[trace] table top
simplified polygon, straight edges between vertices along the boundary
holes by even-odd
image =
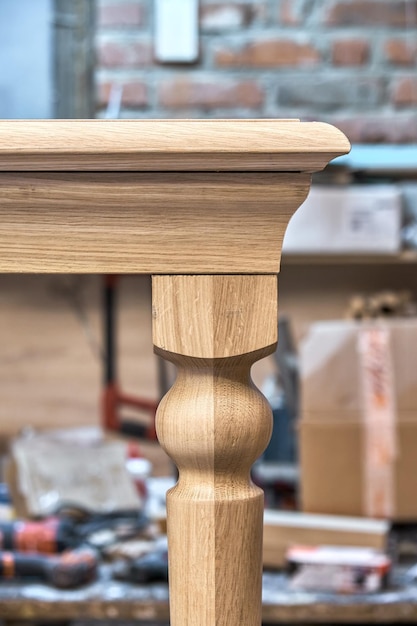
[[[350,144],[341,131],[326,123],[271,119],[255,120],[228,120],[0,120],[0,171],[237,171],[317,171],[323,169],[332,158],[350,151]]]
[[[283,236],[290,217],[306,198],[311,182],[311,172],[323,169],[330,159],[347,152],[351,146],[345,136],[335,127],[322,123],[267,119],[259,120],[0,120],[0,272],[190,274],[261,274],[278,272]]]

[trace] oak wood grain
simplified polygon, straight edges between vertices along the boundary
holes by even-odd
[[[271,410],[266,400],[251,382],[250,369],[253,363],[274,351],[277,338],[277,276],[229,276],[153,276],[153,331],[155,351],[176,364],[178,371],[176,382],[160,404],[157,415],[157,432],[161,444],[179,468],[179,482],[168,494],[167,500],[172,626],[259,626],[261,621],[262,535],[263,492],[252,484],[249,474],[251,465],[267,446],[272,427]]]
[[[275,273],[279,271],[282,240],[290,217],[308,194],[310,174],[247,173],[243,175],[231,173],[84,173],[0,173],[0,272],[73,273],[141,273],[147,274],[170,273]]]
[[[260,120],[36,120],[0,121],[0,171],[75,171],[79,170],[102,171],[314,171],[323,169],[332,158],[349,151],[349,142],[341,132],[328,124],[295,120],[264,119]]]
[[[256,351],[262,347],[273,345],[277,340],[277,331],[276,324],[270,324],[269,320],[275,317],[277,309],[277,289],[275,276],[228,276],[223,280],[219,277],[207,275],[203,276],[162,276],[153,279],[153,344],[165,351],[198,358],[218,358],[231,357]],[[261,319],[269,321],[261,324]]]
[[[339,130],[326,124],[283,120],[106,121],[0,121],[0,232],[0,272],[81,272],[170,274],[154,277],[154,348],[179,366],[176,384],[160,404],[157,429],[163,446],[179,466],[181,479],[168,498],[168,528],[170,539],[171,626],[261,626],[262,493],[249,481],[250,466],[267,444],[271,427],[270,406],[250,381],[251,364],[274,350],[276,335],[276,274],[279,270],[281,245],[288,220],[307,195],[311,172],[322,169],[331,158],[349,151],[349,142]],[[205,273],[212,276],[174,276]]]

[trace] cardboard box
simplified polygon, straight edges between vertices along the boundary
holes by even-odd
[[[300,423],[301,489],[302,510],[307,512],[359,516],[368,514],[364,494],[365,489],[364,450],[363,442],[364,430],[362,421],[342,423],[336,421],[316,422],[309,421]],[[394,495],[392,518],[397,521],[415,521],[417,517],[417,422],[398,421],[397,426],[398,447],[399,451],[393,467]]]
[[[341,515],[371,515],[375,517],[387,516],[397,521],[415,521],[417,517],[417,381],[417,321],[409,319],[386,322],[325,322],[312,325],[300,348],[302,391],[302,418],[299,427],[301,475],[301,502],[303,511]],[[376,382],[382,386],[382,411],[369,414],[364,381],[367,375],[360,348],[361,333],[367,330],[387,333],[387,351],[375,365],[382,379]],[[370,505],[369,493],[373,498]]]
[[[397,419],[402,420],[417,420],[417,321],[412,318],[378,322],[358,322],[345,320],[318,322],[310,326],[300,345],[301,390],[302,420],[330,420],[346,421],[346,419],[359,420],[363,418],[362,376],[359,358],[358,336],[361,330],[384,327],[390,332],[390,351],[394,382],[393,388]]]
[[[401,242],[400,233],[402,214],[401,190],[396,185],[318,186],[312,188],[308,197],[291,219],[284,238],[283,249],[284,253],[352,253],[356,252],[367,253],[396,253],[400,248]]]
[[[387,522],[379,520],[323,515],[311,515],[302,513],[278,511],[266,509],[264,513],[263,558],[264,567],[283,568],[286,563],[286,555],[289,548],[295,545],[307,545],[311,546],[326,545],[361,547],[372,548],[382,551],[386,551],[389,527]]]

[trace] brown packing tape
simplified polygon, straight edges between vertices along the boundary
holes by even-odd
[[[300,355],[302,386],[302,417],[306,420],[311,413],[319,413],[332,414],[335,419],[342,418],[352,412],[362,412],[362,406],[358,360],[357,337],[360,328],[374,328],[379,322],[332,321],[313,323],[300,346]],[[395,376],[395,401],[399,414],[404,415],[408,413],[417,421],[417,340],[417,319],[384,321],[384,323],[391,331],[392,365]]]
[[[397,452],[396,411],[394,395],[394,376],[393,372],[390,328],[383,321],[371,326],[367,325],[360,329],[357,336],[359,375],[361,382],[364,427],[363,438],[363,461],[364,477],[363,486],[364,508],[366,515],[380,517],[392,517],[394,510],[394,464]]]

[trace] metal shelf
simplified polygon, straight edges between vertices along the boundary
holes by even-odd
[[[386,264],[384,265],[399,264],[417,264],[417,251],[412,250],[400,252],[395,254],[383,254],[371,253],[367,254],[361,253],[356,254],[352,253],[341,254],[331,253],[283,253],[282,258],[282,265],[308,265],[312,264],[317,265],[342,265],[346,264],[365,265]]]

